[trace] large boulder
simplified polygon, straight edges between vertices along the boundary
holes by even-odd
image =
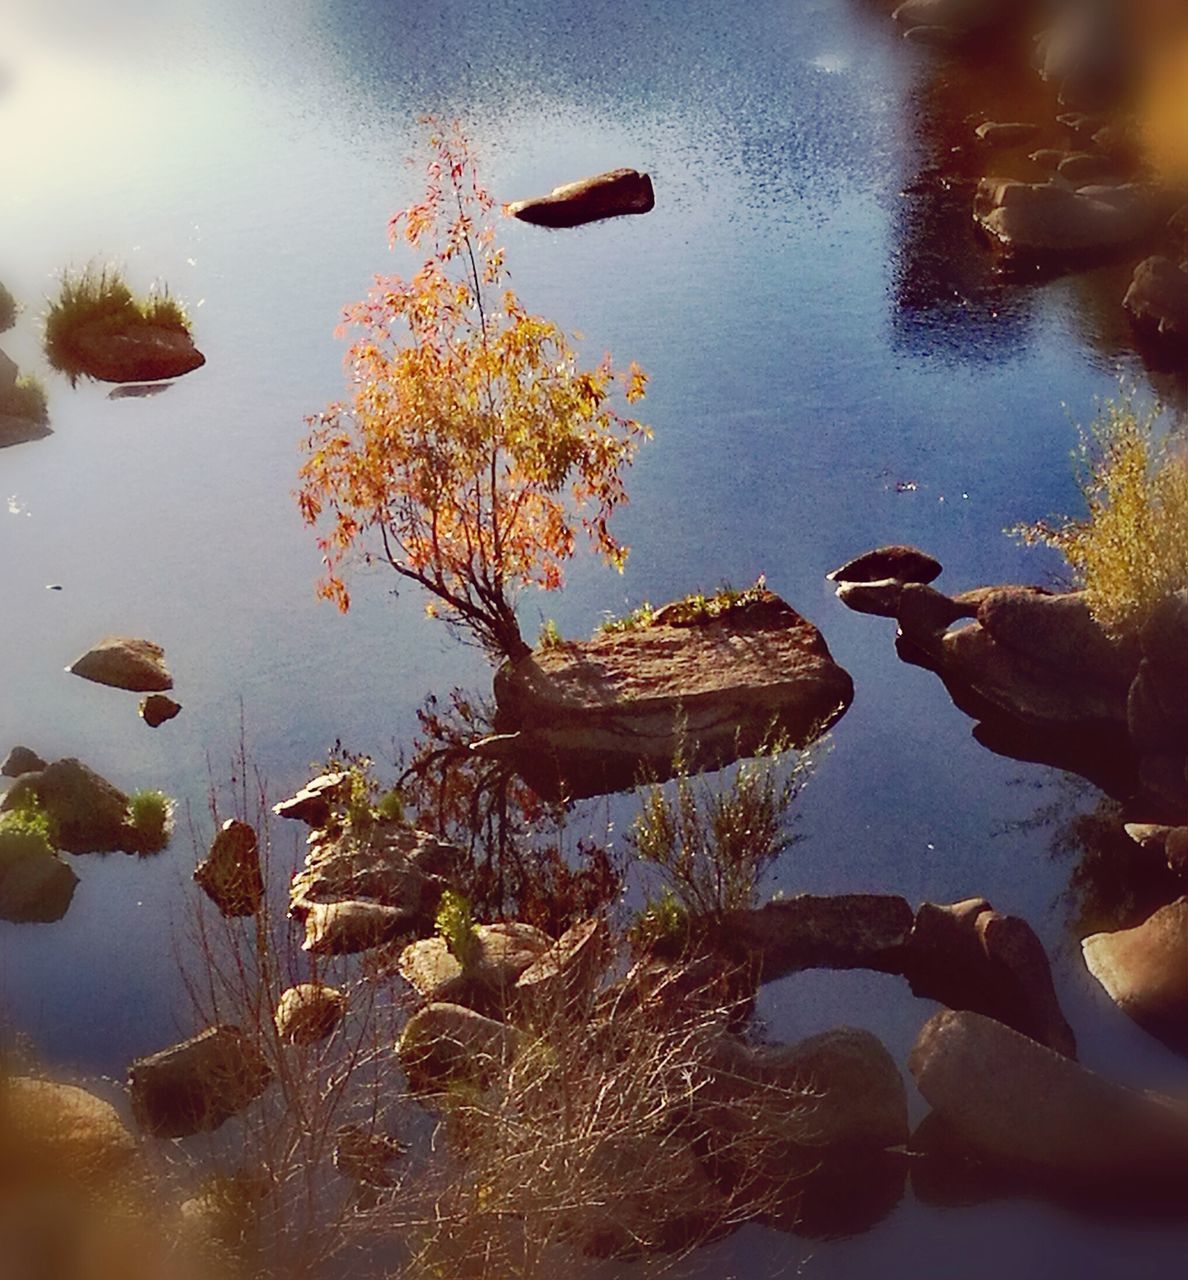
[[[406,937],[413,927],[413,918],[402,908],[387,906],[373,901],[344,899],[331,902],[312,902],[303,907],[300,914],[304,927],[303,949],[311,954],[324,956],[353,954],[379,947]]]
[[[178,715],[182,709],[181,705],[173,699],[161,693],[153,693],[142,699],[138,709],[142,718],[149,727],[155,728]]]
[[[1028,257],[1077,257],[1120,250],[1143,236],[1151,228],[1155,214],[1150,197],[1134,184],[1089,192],[1054,183],[1033,184],[1009,179],[984,178],[977,188],[973,217],[979,228],[1006,253]]]
[[[756,966],[758,981],[767,982],[800,970],[816,968],[846,969],[865,968],[895,973],[902,971],[902,952],[913,926],[913,911],[904,898],[890,895],[854,894],[822,896],[803,894],[766,903],[762,908],[729,913],[722,929],[723,942],[738,950]]]
[[[522,221],[554,228],[570,227],[623,214],[640,214],[649,212],[655,205],[654,191],[649,176],[628,168],[621,168],[555,188],[549,195],[515,202],[507,205],[507,212]]]
[[[485,1084],[509,1066],[524,1041],[521,1033],[504,1023],[484,1016],[469,1008],[449,1003],[433,1003],[421,1008],[407,1023],[396,1048],[411,1090],[425,1094],[440,1093],[456,1082]]]
[[[1145,259],[1137,265],[1123,301],[1124,306],[1137,326],[1159,337],[1176,341],[1188,340],[1188,273],[1168,258],[1156,255]]]
[[[9,1185],[6,1175],[16,1172],[25,1186],[41,1176],[64,1179],[72,1183],[101,1189],[139,1162],[138,1144],[110,1103],[79,1087],[42,1079],[0,1076],[0,1185]]]
[[[143,1132],[159,1138],[179,1138],[216,1129],[259,1097],[272,1079],[272,1072],[255,1043],[238,1026],[217,1025],[171,1048],[132,1062],[129,1074],[129,1087],[135,1121]]]
[[[1068,1057],[1076,1057],[1075,1037],[1059,1006],[1046,953],[1036,934],[1024,920],[997,912],[983,899],[973,899],[946,907],[925,902],[918,911],[904,951],[903,970],[915,994],[940,1001],[953,1009],[975,1011],[997,1019]]]
[[[37,753],[26,747],[17,745],[10,750],[0,765],[0,776],[15,778],[30,773],[38,772],[46,768],[47,764]]]
[[[117,330],[102,322],[81,325],[70,340],[70,362],[76,371],[98,380],[116,383],[143,383],[177,378],[204,365],[206,360],[186,331],[140,322]]]
[[[476,926],[473,953],[464,965],[453,955],[444,937],[434,937],[416,941],[404,949],[398,963],[399,971],[420,997],[429,1002],[462,1005],[484,1013],[500,1017],[510,1004],[517,981],[524,972],[549,949],[551,942],[548,936],[533,926],[518,921]]]
[[[101,640],[72,664],[69,670],[74,674],[97,683],[138,692],[155,692],[172,688],[173,680],[164,663],[164,649],[149,640],[119,636],[108,636]]]
[[[108,852],[135,848],[136,835],[128,823],[128,796],[77,759],[66,758],[50,765],[40,772],[24,774],[0,801],[0,811],[19,807],[26,796],[34,796],[50,819],[57,848],[72,853]]]
[[[909,1067],[925,1100],[971,1153],[994,1163],[1016,1168],[1042,1179],[1051,1178],[1070,1188],[1177,1182],[1188,1197],[1188,1115],[1174,1106],[1106,1080],[1065,1057],[997,1021],[976,1013],[943,1011],[926,1023],[909,1057]]]
[[[1159,909],[1136,927],[1110,933],[1098,933],[1083,940],[1082,947],[1086,965],[1119,1007],[1141,1026],[1179,1052],[1188,1054],[1188,897],[1183,897]]]
[[[0,824],[0,919],[15,923],[52,923],[62,918],[69,909],[78,880],[72,868],[51,850],[46,848],[44,840],[34,835],[8,830]]]
[[[207,857],[197,865],[193,874],[194,880],[226,917],[242,917],[257,914],[263,902],[264,888],[256,831],[250,824],[230,818],[223,824],[211,845]]]
[[[876,583],[891,580],[901,583],[931,583],[940,575],[943,566],[934,557],[912,546],[894,544],[877,548],[854,558],[827,574],[827,580],[842,583]]]
[[[812,740],[846,711],[854,693],[851,678],[832,658],[820,632],[775,595],[764,591],[699,622],[678,622],[664,609],[651,624],[544,648],[504,664],[495,675],[496,730],[517,736],[502,746],[532,786],[543,794],[585,796],[631,787],[643,776],[670,777],[678,755],[691,770],[713,768],[752,753],[776,731],[798,745]]]

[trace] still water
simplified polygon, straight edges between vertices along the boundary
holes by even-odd
[[[419,194],[416,118],[428,110],[463,120],[497,200],[513,200],[621,164],[650,172],[658,202],[650,215],[556,233],[509,222],[502,231],[514,285],[528,307],[583,335],[582,352],[638,360],[652,378],[642,415],[656,433],[635,464],[617,531],[634,548],[623,578],[589,561],[575,565],[564,593],[523,599],[525,635],[551,616],[564,634],[587,634],[603,614],[766,573],[768,584],[819,625],[857,690],[803,799],[799,842],[772,878],[773,891],[896,891],[914,902],[981,895],[1030,921],[1043,938],[1086,1064],[1143,1087],[1185,1088],[1184,1066],[1117,1013],[1084,970],[1070,925],[1073,858],[1053,856],[1051,808],[1070,816],[1097,802],[1050,771],[989,755],[933,677],[895,659],[890,622],[850,614],[834,600],[822,575],[852,554],[883,542],[915,542],[943,561],[943,588],[1046,579],[1059,566],[1003,536],[1005,526],[1075,507],[1070,426],[1124,378],[1151,384],[1115,315],[1116,278],[1007,283],[972,240],[967,192],[947,190],[939,174],[988,107],[889,24],[887,5],[857,0],[688,1],[552,0],[255,0],[4,0],[5,40],[0,50],[0,277],[25,308],[2,348],[48,386],[53,436],[0,453],[0,749],[21,741],[51,758],[75,754],[126,789],[157,786],[189,804],[202,836],[207,782],[226,777],[240,730],[276,797],[290,793],[335,739],[385,760],[410,733],[427,692],[486,685],[488,669],[380,572],[357,579],[349,617],[314,599],[319,557],[292,501],[304,418],[342,393],[341,345],[333,333],[342,304],[363,295],[373,273],[411,267],[386,247],[387,217]],[[51,1064],[121,1079],[129,1060],[188,1032],[173,946],[191,903],[193,852],[183,819],[170,851],[155,861],[86,857],[70,915],[56,926],[0,926],[0,988],[6,1016]],[[872,1232],[824,1244],[750,1228],[704,1259],[710,1275],[1120,1277],[1162,1276],[1184,1258],[1188,1234],[1083,1221],[1025,1202],[939,1210],[909,1198]],[[36,326],[58,271],[94,259],[122,263],[134,288],[162,279],[189,307],[208,365],[156,397],[110,399],[105,385],[70,386],[43,366]],[[901,1063],[931,1007],[883,975],[809,973],[766,988],[761,1011],[772,1038],[793,1039],[843,1023],[872,1029]],[[68,677],[62,669],[103,633],[147,635],[165,646],[184,713],[154,734],[135,716],[135,696]]]

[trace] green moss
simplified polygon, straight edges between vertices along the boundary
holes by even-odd
[[[51,820],[35,799],[26,798],[16,807],[0,814],[0,863],[32,856],[47,855],[54,853]]]
[[[128,823],[137,838],[135,852],[147,854],[159,852],[167,846],[171,834],[172,816],[172,802],[163,792],[156,790],[142,790],[134,793],[130,798],[128,808]]]

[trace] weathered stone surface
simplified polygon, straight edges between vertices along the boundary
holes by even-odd
[[[903,970],[915,994],[935,999],[956,1010],[971,1010],[990,1016],[1067,1056],[1076,1057],[1075,1037],[1060,1008],[1044,948],[1026,921],[994,911],[985,899],[973,899],[946,907],[925,902],[919,909],[904,952]]]
[[[69,909],[78,880],[72,868],[53,852],[46,850],[41,840],[0,830],[0,919],[15,923],[52,923],[62,918]]]
[[[159,1138],[176,1138],[214,1130],[257,1098],[269,1084],[273,1073],[255,1045],[239,1027],[219,1024],[171,1048],[132,1062],[129,1075],[129,1087],[135,1121],[144,1132]]]
[[[679,752],[692,770],[715,767],[754,752],[776,730],[798,745],[813,739],[847,710],[854,690],[849,675],[833,661],[821,633],[780,599],[767,593],[700,625],[649,625],[537,651],[501,667],[495,678],[498,732],[519,731],[516,766],[541,794],[593,795],[634,785],[642,772],[668,777]]]
[[[118,383],[142,383],[177,378],[204,365],[206,359],[195,346],[190,335],[180,330],[148,324],[138,324],[121,331],[113,331],[105,325],[81,325],[71,339],[72,357],[79,371],[97,380]]]
[[[827,580],[843,583],[876,583],[889,580],[905,583],[911,582],[925,584],[932,582],[942,571],[942,566],[935,558],[914,547],[896,544],[881,547],[858,556],[827,574]]]
[[[986,178],[980,182],[974,202],[974,220],[992,241],[1008,253],[1027,256],[1087,255],[1120,249],[1140,238],[1151,226],[1155,214],[1148,196],[1135,186],[1120,186],[1107,193],[1088,194],[1050,183],[1032,184],[1008,179]]]
[[[13,446],[44,438],[52,434],[52,430],[47,423],[23,416],[0,411],[0,448]]]
[[[172,688],[173,680],[163,662],[164,650],[151,641],[129,637],[110,636],[104,638],[73,663],[69,669],[72,673],[97,683],[138,692],[162,691]]]
[[[0,766],[0,775],[11,778],[15,778],[26,774],[43,770],[47,767],[47,762],[28,747],[17,745],[11,749]]]
[[[475,932],[475,953],[465,968],[451,952],[444,938],[436,937],[418,940],[404,949],[398,963],[400,973],[421,997],[432,1003],[458,1004],[492,1015],[501,1015],[510,1004],[517,979],[551,947],[549,937],[533,926],[517,922],[477,926]]]
[[[520,1033],[511,1027],[468,1008],[450,1003],[433,1003],[419,1010],[407,1023],[396,1048],[411,1090],[421,1093],[439,1092],[456,1080],[485,1083],[511,1063],[522,1041]]]
[[[975,131],[979,140],[989,146],[997,148],[1011,148],[1023,145],[1030,141],[1038,131],[1038,126],[1030,122],[1005,122],[987,121],[978,126]]]
[[[43,1174],[100,1189],[138,1163],[138,1145],[110,1103],[79,1087],[42,1079],[0,1076],[0,1152],[5,1163],[20,1171],[25,1180]]]
[[[344,798],[349,788],[349,774],[345,772],[331,772],[312,779],[292,797],[273,806],[273,812],[279,817],[300,821],[312,827],[319,828],[325,827],[330,820],[332,803]]]
[[[954,623],[964,618],[976,617],[977,605],[954,599],[928,585],[909,583],[902,587],[896,615],[900,631],[905,637],[917,643],[930,643]]]
[[[54,763],[39,772],[22,775],[0,802],[0,810],[12,809],[26,793],[34,795],[53,822],[57,847],[72,853],[107,852],[134,847],[134,836],[127,823],[128,796],[75,758],[67,758]]]
[[[593,992],[604,970],[610,954],[609,931],[604,917],[596,917],[571,926],[520,975],[516,983],[516,994],[519,1007],[531,1016],[581,1005]]]
[[[1124,306],[1137,326],[1165,339],[1180,341],[1188,339],[1188,273],[1170,259],[1156,255],[1145,259],[1137,265],[1123,301]]]
[[[886,579],[873,582],[839,582],[835,594],[840,601],[852,610],[874,616],[895,617],[899,608],[904,584],[894,579]]]
[[[332,902],[316,902],[307,904],[302,913],[305,933],[303,950],[316,955],[334,955],[358,953],[396,940],[409,932],[415,919],[402,909],[374,902],[346,899]]]
[[[1104,182],[1117,172],[1117,164],[1108,157],[1094,152],[1071,152],[1062,159],[1056,169],[1060,177],[1078,187]]]
[[[1054,148],[1041,148],[1029,154],[1029,159],[1044,170],[1055,171],[1068,152]]]
[[[1188,898],[1183,897],[1161,908],[1135,928],[1091,935],[1081,945],[1087,967],[1121,1009],[1146,1030],[1178,1051],[1188,1055]]]
[[[723,926],[723,939],[750,955],[758,965],[758,980],[766,982],[799,970],[814,968],[867,968],[889,972],[901,972],[902,952],[913,926],[913,911],[902,897],[887,895],[849,894],[825,896],[805,894],[770,902],[758,909],[729,913]]]
[[[319,982],[308,982],[295,985],[282,993],[274,1014],[274,1022],[279,1038],[286,1043],[305,1046],[320,1042],[332,1035],[346,1014],[347,998],[338,988]]]
[[[254,916],[263,902],[264,887],[256,833],[253,827],[239,820],[229,819],[223,823],[212,844],[206,858],[197,865],[193,874],[194,880],[226,917]]]
[[[180,704],[164,694],[154,693],[141,700],[139,707],[139,713],[149,727],[154,728],[158,727],[163,723],[177,716],[182,708]]]
[[[655,197],[650,177],[628,168],[621,168],[555,188],[549,195],[511,203],[506,207],[509,214],[523,221],[554,228],[571,227],[619,215],[648,213],[655,205]]]
[[[1188,1191],[1188,1118],[1175,1108],[1111,1082],[995,1020],[976,1013],[942,1011],[924,1026],[909,1059],[909,1067],[924,1098],[971,1151],[989,1160],[1056,1177],[1069,1185],[1100,1184],[1118,1180],[1178,1178]]]

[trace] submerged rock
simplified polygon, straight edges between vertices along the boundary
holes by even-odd
[[[240,917],[254,915],[262,905],[264,888],[256,831],[251,825],[229,818],[216,835],[206,858],[197,865],[193,874],[194,880],[226,917]]]
[[[304,1046],[312,1045],[330,1037],[346,1015],[347,998],[339,989],[320,982],[309,982],[295,985],[282,993],[274,1014],[274,1024],[281,1042]]]
[[[1099,933],[1086,938],[1081,945],[1087,967],[1121,1009],[1143,1028],[1179,1052],[1188,1054],[1188,898],[1183,897],[1161,908],[1136,927],[1110,933]]]
[[[1069,1186],[1176,1182],[1188,1193],[1188,1116],[1170,1105],[1107,1080],[995,1020],[976,1013],[945,1011],[934,1016],[923,1028],[908,1060],[910,1069],[923,1096],[969,1150],[993,1162],[1052,1177]]]
[[[621,168],[556,188],[547,196],[514,202],[507,206],[507,213],[523,221],[555,228],[569,227],[624,214],[640,214],[649,212],[655,205],[654,191],[649,176],[628,168]]]
[[[69,669],[74,674],[97,683],[138,692],[155,692],[172,688],[173,680],[163,662],[164,649],[149,640],[117,636],[109,636],[104,638],[73,663]]]
[[[799,746],[815,738],[845,712],[853,696],[852,680],[833,660],[821,633],[779,598],[766,592],[699,624],[651,624],[539,650],[502,666],[495,676],[496,731],[519,735],[504,746],[525,778],[542,795],[587,796],[631,787],[644,775],[670,777],[678,754],[691,770],[714,768],[754,752],[776,732]]]
[[[129,1075],[129,1087],[135,1121],[143,1131],[157,1138],[179,1138],[216,1129],[260,1096],[272,1078],[272,1072],[256,1045],[235,1025],[217,1025],[171,1048],[132,1062]]]
[[[370,1127],[359,1125],[344,1125],[337,1130],[333,1161],[335,1168],[341,1176],[365,1186],[383,1188],[397,1186],[397,1179],[387,1167],[406,1152],[406,1147],[399,1141],[385,1134],[374,1132]]]
[[[117,331],[102,323],[81,325],[70,339],[70,372],[82,373],[98,380],[116,383],[145,383],[177,378],[204,365],[206,360],[186,331],[141,322]]]
[[[10,750],[0,765],[0,776],[15,778],[26,774],[44,770],[48,764],[36,752],[25,746],[17,745]]]

